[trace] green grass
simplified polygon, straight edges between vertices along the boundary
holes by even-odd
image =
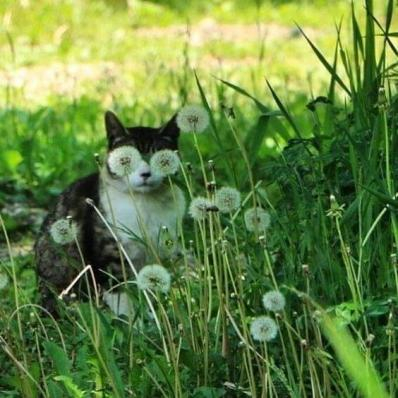
[[[262,27],[261,38],[267,29],[273,39],[265,39],[264,63],[261,67],[261,74],[265,68],[274,78],[287,77],[294,81],[301,81],[306,74],[314,71],[305,63],[294,62],[309,54],[308,48],[302,40],[287,40],[290,31],[294,35],[294,20],[305,27],[314,29],[322,44],[329,43],[326,47],[332,49],[335,35],[333,23],[339,20],[346,9],[344,1],[335,2],[332,7],[326,2],[284,2],[280,4],[272,2],[260,2],[260,9],[256,8],[256,2],[189,2],[190,6],[185,10],[163,2],[131,2],[131,7],[115,7],[113,1],[58,1],[56,5],[51,1],[4,1],[0,6],[0,15],[4,21],[0,38],[0,49],[3,55],[2,69],[14,71],[16,67],[40,66],[51,71],[57,62],[90,64],[94,69],[98,61],[110,61],[118,66],[117,73],[123,76],[138,75],[137,81],[148,74],[148,65],[156,71],[160,67],[177,71],[183,67],[184,48],[187,39],[183,32],[186,25],[193,28],[205,20],[204,34],[195,45],[188,48],[188,55],[192,65],[216,73],[221,59],[227,71],[236,70],[236,63],[247,64],[246,71],[239,72],[240,77],[249,72],[256,66],[260,50],[259,38],[255,32],[255,23],[260,23]],[[212,39],[211,33],[215,22],[240,25],[240,31],[230,38],[221,36]],[[150,35],[145,28],[168,28],[179,25],[182,33]],[[56,89],[55,88],[34,90],[34,102]],[[253,26],[254,32],[246,38],[245,25]],[[279,62],[288,53],[293,63]],[[329,22],[327,27],[321,22],[326,15]],[[138,86],[135,91],[141,92],[146,88]],[[274,27],[283,31],[272,34]],[[25,84],[27,91],[30,84]]]
[[[213,40],[197,47],[178,37],[143,38],[139,43],[127,39],[132,25],[153,26],[159,6],[142,3],[138,19],[133,9],[113,8],[101,2],[60,2],[57,14],[47,2],[32,2],[27,10],[3,1],[1,10],[14,9],[8,39],[0,39],[3,51],[13,44],[16,65],[9,57],[2,65],[6,71],[29,64],[33,83],[42,68],[51,68],[54,62],[86,62],[97,67],[100,61],[111,60],[116,66],[78,84],[61,86],[62,78],[49,85],[44,73],[38,86],[18,88],[5,84],[0,113],[0,195],[1,219],[0,276],[8,275],[9,284],[0,291],[0,360],[5,371],[0,373],[0,394],[12,397],[227,397],[354,397],[397,396],[398,376],[396,333],[398,227],[396,218],[397,140],[396,37],[395,8],[391,0],[383,12],[379,3],[374,15],[388,35],[384,41],[376,21],[363,13],[362,4],[355,4],[355,17],[342,1],[332,7],[329,2],[290,2],[261,4],[260,17],[280,23],[295,20],[308,34],[308,42],[304,37],[266,41],[264,57],[259,59],[262,42],[256,38],[244,43]],[[60,304],[63,316],[56,321],[44,316],[37,304],[36,284],[32,254],[16,255],[17,248],[33,239],[37,232],[30,208],[46,208],[69,183],[95,169],[94,153],[104,154],[103,110],[113,108],[126,124],[159,124],[186,103],[201,102],[211,113],[211,127],[202,135],[185,134],[180,138],[184,170],[175,179],[187,192],[213,200],[213,193],[205,188],[203,178],[220,186],[234,186],[242,193],[243,205],[235,215],[212,213],[201,223],[185,217],[181,242],[186,254],[179,262],[165,261],[174,281],[168,295],[145,295],[131,283],[126,290],[134,304],[137,317],[116,318],[103,306],[87,303]],[[213,18],[224,22],[255,22],[256,7],[243,8],[237,21],[234,3],[208,2]],[[251,320],[267,313],[279,326],[277,338],[265,344],[254,341],[250,333]],[[243,213],[255,204],[269,211],[272,224],[265,234],[247,231]],[[163,8],[162,26],[183,21],[188,12],[194,25],[203,14],[202,5],[184,10],[172,2]],[[262,304],[263,294],[276,288],[286,296],[286,308],[278,314],[267,311]],[[332,20],[344,11],[345,17],[334,60],[336,35]],[[56,46],[52,33],[66,21],[70,26]],[[223,105],[234,109],[235,119],[224,113]],[[189,66],[198,59],[202,61],[195,74]],[[372,15],[372,0],[365,1]],[[208,160],[213,160],[215,169],[207,167]],[[14,204],[22,213],[9,211]]]

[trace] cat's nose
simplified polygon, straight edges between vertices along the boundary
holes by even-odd
[[[144,179],[148,179],[151,175],[151,172],[144,172],[139,175]]]

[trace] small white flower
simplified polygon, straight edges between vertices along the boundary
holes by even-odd
[[[77,233],[77,227],[75,222],[71,220],[65,219],[60,219],[53,223],[50,228],[50,234],[53,240],[57,243],[62,245],[65,244],[70,243],[76,239]]]
[[[128,175],[136,169],[141,161],[141,156],[138,150],[132,146],[121,146],[111,151],[108,157],[108,164],[110,171],[120,177]]]
[[[214,207],[211,201],[208,199],[204,197],[198,197],[193,199],[189,207],[189,213],[193,219],[198,220],[202,220],[206,218],[208,210]]]
[[[139,289],[144,290],[160,291],[166,293],[169,291],[171,283],[171,278],[170,273],[162,266],[157,264],[144,266],[139,272],[137,278],[137,285]]]
[[[277,312],[281,311],[284,309],[286,302],[285,298],[283,294],[276,290],[272,291],[270,291],[263,295],[262,301],[265,308],[270,311]]]
[[[215,197],[215,203],[221,213],[229,213],[239,208],[241,201],[241,197],[240,193],[237,189],[229,187],[223,187],[217,191]]]
[[[268,212],[261,208],[257,207],[255,208],[251,208],[246,211],[244,215],[245,222],[247,230],[252,232],[256,231],[260,232],[264,231],[269,227],[270,223],[270,216]]]
[[[171,175],[177,172],[180,164],[180,160],[176,152],[168,149],[164,149],[156,152],[151,158],[150,163],[151,168],[154,173],[163,176]]]
[[[202,106],[196,105],[187,105],[182,108],[179,112],[176,121],[178,126],[182,132],[191,132],[200,133],[204,131],[207,127],[209,123],[209,117],[208,113]]]
[[[0,290],[4,289],[7,285],[8,285],[9,281],[8,275],[4,272],[0,272]]]
[[[250,332],[254,340],[262,342],[267,342],[273,340],[277,335],[278,327],[275,321],[271,318],[267,316],[262,316],[255,318],[252,322],[250,326]]]

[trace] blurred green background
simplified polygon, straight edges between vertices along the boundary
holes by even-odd
[[[260,93],[264,91],[264,77],[271,79],[289,93],[320,86],[325,76],[309,47],[301,37],[295,23],[301,26],[314,41],[328,54],[333,54],[336,36],[336,25],[347,14],[347,19],[343,21],[343,30],[349,23],[349,1],[287,1],[253,0],[215,1],[61,0],[3,0],[0,5],[2,32],[0,37],[2,85],[19,88],[27,104],[45,103],[48,94],[76,97],[106,87],[102,102],[113,94],[149,104],[155,98],[158,106],[169,106],[169,97],[160,95],[175,85],[174,79],[190,78],[184,75],[187,66],[201,70],[209,81],[211,73],[221,78],[227,76],[238,83],[250,84],[249,89]],[[179,93],[174,93],[177,107]],[[192,91],[188,84],[184,90]]]

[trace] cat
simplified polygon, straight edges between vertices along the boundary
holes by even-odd
[[[166,231],[172,242],[177,240],[178,226],[185,213],[185,200],[182,192],[174,183],[173,185],[152,170],[149,161],[152,154],[163,149],[177,150],[180,131],[175,116],[160,128],[142,127],[125,127],[113,112],[107,111],[105,115],[105,125],[107,137],[107,154],[106,159],[98,172],[77,180],[62,193],[44,221],[34,247],[42,306],[51,313],[57,313],[57,297],[76,277],[83,268],[83,263],[91,265],[94,273],[96,284],[105,289],[110,287],[115,280],[122,282],[126,277],[131,278],[132,274],[127,264],[123,268],[119,247],[109,231],[92,206],[85,199],[90,198],[111,226],[133,263],[137,271],[149,262],[164,255],[159,244],[159,233]],[[119,177],[110,170],[109,158],[113,151],[121,147],[137,148],[141,156],[140,162],[128,177]],[[75,227],[78,246],[75,241],[61,245],[55,242],[51,233],[51,228],[57,220],[68,218]],[[73,292],[80,298],[85,295],[83,288],[76,287]],[[110,306],[118,300],[108,295],[103,297]],[[80,286],[84,285],[84,278],[81,278]],[[121,314],[126,310],[120,309]]]

